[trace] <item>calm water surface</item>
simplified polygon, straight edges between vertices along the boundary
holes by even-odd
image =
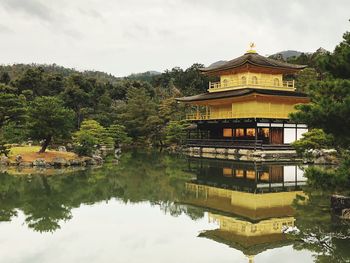
[[[350,256],[349,224],[330,214],[328,194],[309,190],[303,175],[303,167],[293,164],[260,164],[187,158],[157,153],[132,153],[124,153],[119,163],[111,162],[99,168],[47,176],[40,171],[29,175],[11,175],[5,172],[0,174],[0,262],[282,262],[349,262]],[[283,234],[282,229],[299,229],[296,234]]]

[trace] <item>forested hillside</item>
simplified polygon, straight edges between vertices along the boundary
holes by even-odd
[[[99,125],[107,131],[111,126],[128,135],[128,143],[147,145],[155,144],[160,145],[175,140],[181,140],[181,132],[173,138],[171,134],[173,130],[182,129],[183,123],[179,121],[183,118],[185,113],[184,108],[175,101],[175,97],[205,92],[208,85],[208,78],[200,74],[198,69],[204,65],[196,64],[185,70],[177,68],[158,74],[151,72],[144,74],[135,74],[128,77],[118,78],[106,73],[93,71],[80,72],[74,69],[70,69],[55,65],[17,64],[13,65],[0,66],[0,124],[2,144],[7,143],[20,143],[31,139],[38,142],[42,140],[54,143],[71,141],[75,132],[80,129],[84,121],[95,121],[93,125]],[[63,131],[57,133],[59,127],[50,134],[42,134],[42,130],[49,129],[50,122],[65,127],[69,134],[63,134]],[[35,127],[35,125],[37,116],[43,119]],[[64,117],[59,121],[59,116]],[[170,134],[167,138],[166,131]],[[63,110],[69,110],[65,114]]]

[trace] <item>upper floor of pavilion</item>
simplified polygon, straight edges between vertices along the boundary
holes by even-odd
[[[220,78],[219,82],[209,82],[208,92],[218,92],[246,88],[295,91],[294,80],[285,80],[284,76],[293,74],[305,68],[307,66],[287,63],[282,61],[269,58],[260,55],[253,49],[254,45],[251,45],[251,49],[249,50],[243,55],[229,61],[215,63],[208,67],[200,69],[202,73],[209,76],[216,76]]]

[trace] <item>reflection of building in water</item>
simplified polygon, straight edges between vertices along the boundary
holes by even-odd
[[[298,189],[300,186],[305,185],[306,180],[302,168],[295,164],[276,164],[241,162],[237,162],[218,160],[193,159],[189,161],[189,170],[196,173],[198,182],[204,181],[206,185],[219,186],[226,188],[243,191],[252,191],[252,190],[260,192],[282,189]]]
[[[259,237],[265,235],[271,235],[280,234],[282,226],[294,226],[294,221],[295,221],[294,217],[272,218],[273,219],[262,220],[254,223],[237,218],[221,215],[213,213],[208,213],[208,217],[210,222],[215,222],[219,223],[220,230],[224,232],[229,232],[235,234],[239,236],[252,237]]]
[[[218,229],[204,231],[198,235],[227,245],[243,252],[248,257],[249,262],[253,262],[255,255],[256,255],[266,250],[281,247],[291,243],[281,232],[283,226],[294,226],[295,217],[272,218],[255,222],[250,222],[246,220],[229,216],[225,216],[217,214],[208,213],[209,221],[212,222],[216,222],[220,225]]]
[[[189,204],[206,208],[210,211],[208,215],[210,222],[218,222],[219,229],[204,231],[199,235],[230,246],[241,251],[253,262],[254,256],[268,249],[280,247],[289,244],[282,231],[283,226],[294,226],[294,211],[292,204],[296,197],[303,194],[299,186],[305,183],[301,169],[295,165],[271,164],[260,164],[222,161],[202,160],[197,159],[189,165],[190,170],[197,174],[196,178],[185,184],[189,194],[184,201]]]
[[[186,183],[186,189],[193,193],[195,195],[187,197],[187,202],[197,206],[203,207],[248,218],[252,220],[258,220],[271,217],[292,216],[294,213],[292,206],[293,201],[297,195],[303,195],[302,191],[275,192],[265,193],[255,193],[243,192],[204,185],[196,183]]]

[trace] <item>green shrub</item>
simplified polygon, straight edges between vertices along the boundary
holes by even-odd
[[[343,159],[339,167],[337,168],[318,167],[312,166],[305,170],[305,175],[308,179],[308,184],[315,188],[319,188],[325,190],[331,190],[335,189],[348,190],[350,186],[350,158],[347,154]]]
[[[165,143],[169,145],[170,144],[182,144],[186,137],[185,130],[186,125],[184,122],[180,121],[170,121],[167,125],[164,130],[165,139]]]
[[[88,133],[83,132],[85,133],[80,133],[79,138],[76,139],[74,145],[73,144],[74,150],[79,156],[91,156],[93,153],[94,147],[96,143],[97,142],[95,137]]]
[[[334,144],[334,141],[332,136],[325,133],[324,132],[323,130],[319,129],[313,129],[308,132],[304,133],[302,138],[292,143],[292,145],[300,156],[305,154],[307,150],[322,149],[327,149],[331,148]]]
[[[118,146],[121,144],[129,144],[133,141],[132,140],[127,134],[125,126],[117,124],[109,126],[106,130],[106,135],[111,138],[112,138],[114,146]]]
[[[75,151],[80,155],[84,155],[91,156],[95,147],[95,145],[98,146],[102,144],[106,145],[113,144],[112,138],[108,136],[104,127],[100,125],[97,121],[93,120],[86,120],[82,122],[79,132],[78,131],[73,134],[73,142]]]

